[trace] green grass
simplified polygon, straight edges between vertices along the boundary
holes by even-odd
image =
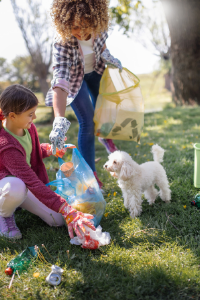
[[[107,159],[106,151],[96,139],[96,157],[102,157],[96,168],[100,178],[104,182],[105,198],[107,203],[105,215],[102,219],[101,224],[103,230],[111,233],[111,244],[94,251],[87,250],[70,244],[66,228],[51,228],[36,216],[24,211],[16,211],[16,221],[23,235],[23,239],[15,242],[0,237],[0,299],[55,299],[64,300],[69,299],[84,300],[93,299],[97,300],[124,299],[162,299],[200,299],[200,211],[189,204],[199,190],[193,187],[194,154],[193,143],[200,141],[200,128],[199,121],[200,107],[171,108],[169,106],[162,111],[145,115],[145,124],[140,146],[132,142],[116,141],[117,148],[127,151],[139,164],[152,159],[151,146],[157,143],[166,150],[163,165],[167,173],[172,193],[172,200],[170,204],[164,204],[159,197],[153,206],[149,206],[145,198],[143,204],[143,211],[140,217],[131,220],[128,210],[124,208],[121,191],[116,182],[102,167]],[[42,249],[41,244],[45,245],[50,254],[44,252],[48,265],[38,260],[26,271],[15,277],[12,287],[8,289],[10,278],[5,275],[4,271],[8,262],[27,247],[37,245]],[[45,278],[50,273],[50,264],[56,264],[64,269],[61,284],[55,288],[45,283]],[[51,157],[44,160],[50,180],[55,179],[55,171],[58,167],[57,158]],[[42,114],[37,126],[41,142],[46,142],[52,126],[41,122]],[[74,120],[68,133],[68,142],[77,145],[78,123]],[[66,160],[70,160],[71,154],[70,149],[65,156]],[[32,276],[35,272],[41,273],[37,279]]]
[[[118,148],[127,151],[139,164],[152,159],[151,145],[157,143],[166,150],[163,166],[166,170],[172,192],[172,200],[170,204],[165,204],[158,198],[153,206],[149,206],[145,199],[143,203],[143,213],[139,218],[131,219],[128,211],[124,208],[122,194],[116,182],[102,167],[107,159],[106,153],[102,145],[96,141],[96,157],[102,157],[101,161],[97,165],[97,171],[104,184],[107,215],[102,218],[101,225],[104,231],[110,232],[112,239],[111,244],[95,251],[85,250],[78,246],[70,245],[66,228],[50,228],[39,218],[24,211],[16,212],[16,221],[23,235],[23,239],[15,242],[0,238],[1,257],[0,264],[0,299],[125,299],[200,299],[200,274],[199,270],[200,240],[200,211],[189,204],[198,190],[193,185],[193,176],[194,152],[192,143],[199,141],[199,118],[200,108],[169,108],[159,112],[145,115],[145,125],[141,140],[141,146],[130,142],[116,141]],[[45,282],[45,278],[49,272],[49,267],[45,264],[38,261],[18,278],[14,280],[13,286],[9,291],[7,288],[10,278],[4,274],[7,262],[28,246],[40,245],[44,243],[52,257],[46,253],[45,256],[50,264],[57,264],[65,269],[61,284],[54,289]],[[50,180],[55,179],[55,170],[58,166],[56,158],[44,159]],[[41,142],[48,141],[48,135],[51,129],[51,125],[37,125]],[[78,124],[74,121],[68,134],[68,141],[77,145]],[[41,275],[37,278],[33,278],[33,273],[37,271]],[[66,157],[70,159],[70,150]]]

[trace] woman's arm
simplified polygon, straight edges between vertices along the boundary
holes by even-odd
[[[65,136],[65,135],[69,128],[71,124],[65,117],[66,103],[67,96],[67,92],[63,90],[59,87],[55,87],[54,91],[53,92],[53,106],[55,117],[53,124],[53,128],[49,136],[49,138],[52,144],[52,148],[53,154],[54,156],[56,153],[56,147],[60,150],[64,148]]]
[[[65,116],[66,102],[66,101],[68,94],[67,92],[58,87],[55,87],[53,90],[53,105],[54,113],[55,117],[63,117]]]

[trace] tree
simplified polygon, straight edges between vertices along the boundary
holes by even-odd
[[[22,57],[18,56],[14,59],[13,59],[11,63],[8,63],[5,58],[0,57],[0,89],[1,91],[5,88],[10,84],[13,84],[18,83],[25,86],[29,88],[35,92],[39,92],[40,90],[38,81],[38,77],[35,74],[33,70],[32,61],[30,56],[26,56]]]
[[[11,71],[10,65],[8,64],[6,59],[2,57],[0,57],[0,94],[9,84],[9,79]]]
[[[6,59],[2,57],[0,57],[0,80],[3,81],[9,80],[10,75],[11,71],[10,65],[8,64]]]
[[[38,77],[35,73],[34,69],[34,65],[32,64],[32,60],[30,56],[17,56],[12,62],[10,67],[11,69],[10,76],[10,80],[16,82],[20,84],[28,87],[35,92],[38,92]]]
[[[155,77],[158,77],[160,73],[166,72],[164,75],[165,79],[165,87],[169,90],[171,90],[172,83],[170,51],[171,41],[168,27],[164,13],[162,9],[162,4],[156,1],[154,2],[156,3],[148,2],[148,6],[144,6],[141,1],[130,2],[126,1],[126,6],[128,3],[128,8],[124,9],[124,0],[118,1],[123,4],[120,6],[112,7],[113,24],[118,23],[123,30],[125,35],[126,35],[130,38],[134,37],[137,41],[141,43],[147,50],[151,52],[155,55],[160,57],[160,64],[159,70],[155,73]]]
[[[173,71],[173,78],[174,90],[173,95],[174,101],[178,104],[191,104],[198,103],[200,106],[200,16],[200,0],[161,0],[163,4],[166,17],[170,31],[171,41],[171,55]]]
[[[170,53],[172,62],[173,100],[178,105],[199,103],[197,104],[200,105],[200,60],[200,0],[160,0],[163,5],[164,10],[170,33],[171,42]],[[127,31],[134,27],[128,26],[127,28],[127,17],[130,21],[129,24],[134,23],[130,16],[132,16],[131,12],[136,11],[138,14],[140,9],[145,9],[144,0],[138,1],[118,0],[119,8],[116,10],[112,10],[115,19],[121,27]],[[126,10],[121,8],[126,7]],[[118,18],[118,13],[121,17]]]
[[[53,32],[51,32],[50,20],[47,13],[42,8],[42,4],[36,0],[25,0],[23,7],[18,5],[16,0],[11,0],[12,7],[17,21],[27,48],[31,58],[31,63],[34,74],[38,76],[39,81],[41,90],[45,98],[49,86],[47,82],[47,78],[52,61],[52,40]]]

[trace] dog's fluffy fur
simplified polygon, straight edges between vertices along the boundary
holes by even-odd
[[[148,201],[150,205],[154,203],[158,193],[160,197],[164,202],[170,202],[171,198],[171,194],[166,173],[162,165],[159,163],[163,161],[164,151],[159,145],[154,145],[151,150],[153,154],[154,161],[147,162],[140,165],[133,161],[130,155],[123,151],[116,151],[110,154],[108,158],[109,160],[105,163],[104,168],[111,173],[111,175],[117,178],[120,189],[121,188],[124,200],[124,204],[126,208],[130,210],[130,216],[133,218],[140,215],[142,211],[142,193],[144,193],[145,197]],[[155,184],[159,187],[160,191],[158,192],[154,186]]]

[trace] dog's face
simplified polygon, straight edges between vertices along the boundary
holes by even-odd
[[[129,154],[123,151],[116,151],[112,153],[111,153],[108,158],[109,160],[105,163],[103,167],[108,171],[117,175],[114,177],[116,177],[123,180],[126,180],[133,175],[133,168],[134,168],[132,159]]]
[[[121,151],[116,151],[112,153],[108,156],[108,158],[109,160],[105,163],[103,167],[105,167],[103,168],[110,172],[114,172],[118,173],[120,170],[123,163],[121,153]]]

